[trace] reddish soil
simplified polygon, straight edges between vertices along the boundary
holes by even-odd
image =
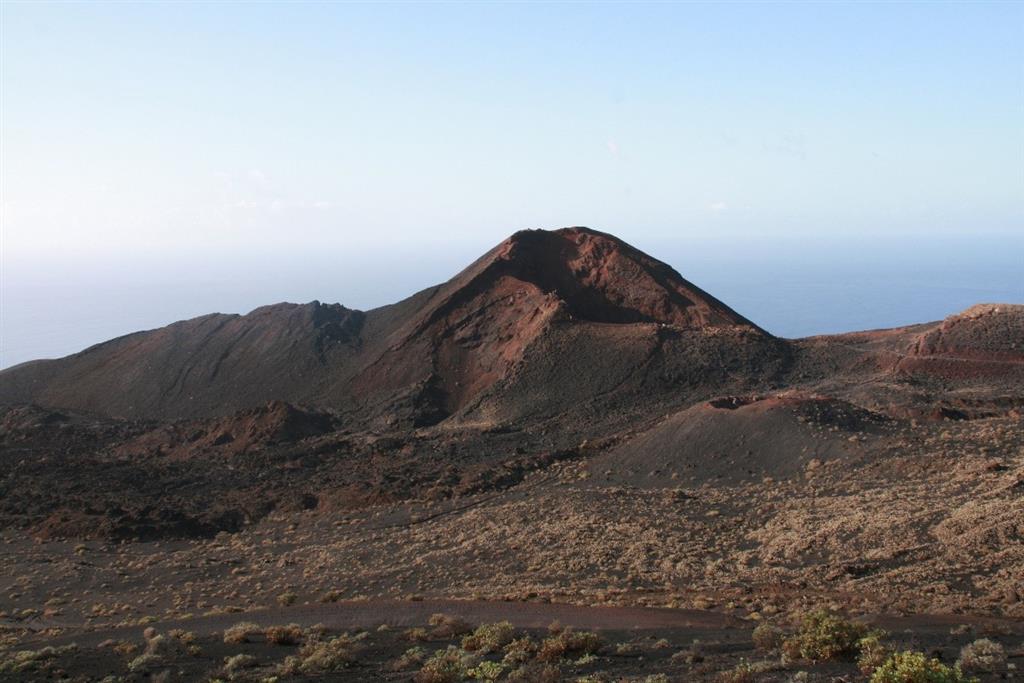
[[[0,537],[10,572],[0,580],[0,614],[9,644],[45,635],[91,642],[118,627],[136,639],[142,623],[180,623],[205,634],[237,616],[354,628],[367,619],[412,626],[440,601],[473,622],[506,616],[522,628],[537,628],[555,612],[581,627],[715,633],[762,620],[790,624],[800,610],[823,605],[861,615],[907,613],[911,630],[924,632],[928,613],[989,629],[977,619],[1024,619],[1024,305],[981,305],[937,323],[797,340],[776,339],[656,260],[603,233],[573,229],[516,233],[447,282],[389,306],[361,313],[336,304],[277,304],[241,316],[215,314],[116,339],[62,359],[32,362],[0,372]],[[662,673],[699,679],[715,672],[647,653],[657,666],[612,667],[618,674]],[[739,647],[723,643],[717,668],[736,665]],[[401,655],[403,643],[390,636],[379,643],[380,657]],[[954,641],[948,631],[928,635],[949,657]],[[301,606],[265,611],[289,591]],[[318,606],[325,596],[374,601]],[[373,680],[383,670],[369,667],[352,680]],[[670,611],[628,611],[645,605],[674,608]]]

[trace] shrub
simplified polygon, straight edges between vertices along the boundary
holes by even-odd
[[[458,617],[442,614],[435,614],[430,617],[429,624],[433,628],[430,632],[430,636],[437,639],[450,639],[473,632],[472,626],[464,620]]]
[[[261,627],[252,622],[240,622],[225,630],[223,636],[224,643],[233,644],[239,644],[249,642],[249,636],[259,632]]]
[[[936,659],[929,659],[922,653],[907,651],[895,653],[887,659],[883,665],[876,669],[870,680],[871,683],[976,683],[977,679],[968,678],[964,676],[959,666],[949,667],[943,664]]]
[[[513,640],[506,645],[504,649],[504,657],[502,661],[509,666],[517,666],[528,662],[535,654],[537,650],[537,646],[527,635]]]
[[[784,667],[777,661],[763,661],[751,663],[742,658],[740,663],[733,669],[720,674],[720,680],[726,683],[749,683],[761,679],[761,675],[772,671],[778,671]]]
[[[514,628],[507,620],[497,623],[480,625],[472,634],[463,637],[462,646],[465,650],[474,651],[484,654],[499,651],[514,639]]]
[[[554,662],[571,655],[596,654],[604,644],[602,638],[593,632],[575,632],[567,627],[557,635],[546,638],[541,644],[536,656],[539,661]]]
[[[304,638],[311,640],[319,640],[328,634],[329,629],[324,623],[318,623],[308,627],[304,631]]]
[[[3,653],[0,662],[0,673],[20,673],[32,671],[43,671],[49,668],[61,655],[75,653],[79,648],[74,644],[60,647],[47,646],[37,650],[26,650],[10,653]]]
[[[890,649],[881,641],[885,634],[880,631],[874,631],[859,639],[857,645],[859,652],[857,663],[859,670],[866,676],[870,675],[887,660],[891,653]]]
[[[394,672],[407,671],[421,666],[426,658],[427,651],[422,647],[417,646],[408,649],[399,657],[391,662],[388,666],[389,670]]]
[[[483,661],[468,671],[468,675],[475,680],[490,681],[497,681],[505,670],[505,666],[503,664],[491,661]]]
[[[134,673],[144,672],[160,666],[164,664],[164,658],[158,655],[149,653],[145,653],[131,660],[128,665],[128,670]]]
[[[721,673],[719,678],[724,683],[753,683],[756,679],[756,672],[753,666],[745,660],[741,660],[737,666],[730,670]]]
[[[472,666],[477,663],[462,650],[454,646],[450,646],[444,650],[439,650],[427,661],[413,679],[418,683],[456,683],[463,680],[467,677]]]
[[[999,644],[991,640],[982,638],[962,648],[958,663],[963,670],[975,672],[998,672],[1006,668],[1006,654],[1004,648]]]
[[[282,673],[289,674],[314,674],[341,671],[357,661],[359,654],[365,649],[361,641],[365,639],[367,634],[363,633],[353,636],[346,633],[327,640],[310,640],[300,650],[298,656],[289,656],[282,665]]]
[[[509,642],[504,648],[504,663],[511,665],[523,664],[533,658],[537,651],[538,647],[537,643],[526,634]]]
[[[186,631],[182,629],[172,629],[168,631],[168,635],[185,645],[189,645],[195,642],[197,637],[195,633],[190,631]]]
[[[558,683],[562,680],[561,673],[558,668],[549,664],[532,663],[521,667],[511,672],[506,680],[510,683]]]
[[[224,662],[223,671],[230,676],[240,670],[257,666],[257,661],[255,657],[247,654],[240,654],[225,658]]]
[[[267,642],[279,645],[295,645],[301,642],[303,638],[303,629],[297,624],[289,624],[284,626],[272,626],[267,628],[264,633]]]
[[[782,644],[783,654],[790,660],[802,659],[813,661],[820,661],[849,656],[856,653],[858,640],[867,634],[867,628],[863,625],[849,621],[835,614],[822,610],[816,610],[804,616],[800,629],[795,635],[785,640]]]
[[[408,629],[402,633],[404,639],[416,642],[423,642],[429,640],[429,634],[425,629],[416,627]]]
[[[154,629],[149,628],[144,632],[145,644],[143,654],[155,656],[167,659],[176,659],[188,654],[196,654],[200,652],[198,646],[186,646],[184,632],[180,632],[181,638],[177,638],[172,635],[165,636],[157,633]],[[192,640],[196,639],[194,634],[187,634],[192,636]]]
[[[298,597],[295,593],[291,592],[286,592],[277,596],[277,602],[282,606],[291,606],[296,602]]]
[[[771,651],[780,647],[784,638],[781,630],[773,625],[766,623],[761,623],[752,631],[752,637],[753,643],[756,649],[764,651]]]

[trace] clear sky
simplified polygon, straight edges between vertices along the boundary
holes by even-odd
[[[765,261],[777,257],[777,269],[824,268],[857,254],[865,263],[928,243],[927,253],[989,277],[992,296],[1020,297],[1019,265],[1024,269],[1024,3],[443,4],[3,2],[0,11],[0,74],[3,306],[0,365],[69,351],[119,332],[212,310],[243,311],[271,300],[317,298],[362,307],[380,305],[444,277],[518,228],[586,225],[618,234],[707,286],[746,258],[743,272],[774,272]],[[835,331],[861,322],[834,313],[817,328],[774,323],[783,332]],[[67,307],[99,280],[110,285],[72,307],[98,325],[87,334]],[[84,313],[101,295],[112,311]],[[940,311],[910,309],[900,313],[925,318]],[[772,329],[756,309],[741,311]],[[40,336],[41,307],[51,327]]]

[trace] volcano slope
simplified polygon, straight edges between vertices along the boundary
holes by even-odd
[[[705,679],[754,656],[749,629],[764,620],[790,630],[801,611],[820,606],[875,620],[910,613],[912,627],[942,622],[944,640],[923,635],[917,644],[956,657],[948,631],[986,630],[1012,654],[1022,645],[1015,625],[1024,615],[1024,306],[982,304],[938,323],[798,340],[775,338],[654,259],[605,233],[572,229],[517,232],[449,281],[389,307],[362,312],[334,304],[277,304],[243,315],[212,315],[112,340],[66,358],[29,363],[0,372],[0,527],[6,571],[0,575],[0,635],[9,646],[138,625],[269,608],[284,622],[323,601],[455,599],[711,610],[718,624],[704,635],[715,642],[697,653],[691,632],[663,632],[680,654],[650,669],[603,651],[590,669],[555,663],[562,675],[663,673],[671,680]],[[777,660],[759,674],[766,680],[786,680],[800,668],[820,677],[860,675],[852,664]],[[91,677],[99,660],[112,674],[136,677],[173,668],[127,671],[129,658],[91,652],[74,655],[71,669]],[[202,658],[182,676],[217,675],[222,662]],[[251,675],[302,678],[302,673],[268,670],[271,646]],[[376,681],[377,669],[347,676]]]

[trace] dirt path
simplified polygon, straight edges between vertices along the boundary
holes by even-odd
[[[473,624],[506,620],[519,628],[544,628],[555,621],[580,629],[611,630],[668,630],[701,633],[744,628],[744,622],[718,613],[694,610],[632,607],[590,607],[565,604],[439,600],[435,601],[347,601],[328,604],[313,604],[210,616],[148,624],[160,630],[180,627],[203,635],[221,631],[241,621],[250,621],[262,626],[296,623],[304,627],[319,624],[336,629],[373,628],[385,624],[396,629],[425,625],[432,614],[441,613],[460,617]],[[41,628],[59,626],[69,628],[69,632],[55,638],[46,639],[47,644],[54,645],[75,642],[82,646],[91,646],[111,638],[141,639],[145,625],[92,630],[65,623],[37,622],[32,625]]]

